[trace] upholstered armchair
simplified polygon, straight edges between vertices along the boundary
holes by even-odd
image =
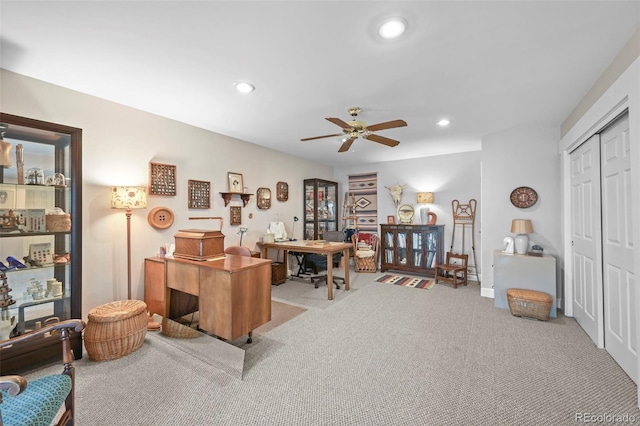
[[[31,342],[46,338],[60,338],[62,345],[62,354],[63,370],[61,374],[53,374],[28,381],[23,377],[15,375],[0,376],[0,426],[25,425],[50,425],[64,405],[64,410],[57,425],[73,426],[75,420],[74,403],[75,396],[74,392],[75,374],[73,363],[74,356],[71,349],[70,338],[70,331],[81,332],[86,325],[83,321],[75,319],[56,323],[26,334],[8,340],[0,341],[0,351],[5,347],[27,345]]]

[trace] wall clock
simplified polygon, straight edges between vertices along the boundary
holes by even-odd
[[[532,206],[537,202],[538,196],[536,191],[529,187],[523,186],[514,189],[511,193],[510,198],[511,203],[516,207],[521,208],[528,208]]]
[[[413,206],[409,204],[403,204],[398,207],[397,211],[398,223],[403,224],[413,224],[413,220],[415,212]]]

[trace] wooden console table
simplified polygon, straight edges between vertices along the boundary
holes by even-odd
[[[267,252],[269,248],[280,250],[284,250],[284,260],[285,270],[287,267],[288,251],[298,252],[312,253],[330,256],[343,251],[343,256],[348,260],[349,254],[352,244],[337,242],[329,242],[326,244],[314,244],[313,241],[284,241],[286,242],[262,243],[263,258],[267,259]],[[327,277],[328,299],[333,300],[333,287],[331,284],[333,281],[333,261],[327,260]],[[345,290],[349,291],[349,269],[347,266],[344,270]]]
[[[228,340],[234,340],[245,334],[249,336],[247,343],[251,343],[252,330],[270,321],[271,317],[271,260],[226,254],[225,258],[206,261],[194,261],[185,259],[165,258],[166,274],[165,312],[171,312],[172,296],[171,289],[197,296],[199,303],[199,327],[205,331]]]

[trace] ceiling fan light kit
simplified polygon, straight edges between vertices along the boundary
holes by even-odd
[[[352,117],[352,121],[347,122],[335,117],[328,117],[325,119],[342,128],[343,133],[304,138],[300,141],[306,141],[331,137],[341,137],[342,145],[337,152],[345,152],[349,150],[353,142],[359,137],[390,147],[395,147],[400,143],[399,141],[375,134],[372,132],[387,129],[408,126],[404,120],[394,120],[375,124],[368,126],[362,121],[357,120],[357,116],[362,110],[358,107],[352,107],[347,110]]]

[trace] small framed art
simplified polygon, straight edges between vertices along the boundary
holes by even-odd
[[[192,180],[188,180],[188,208],[199,209],[210,209],[210,182],[206,181]]]
[[[228,172],[228,178],[229,192],[236,193],[243,193],[244,187],[242,174],[232,172]]]
[[[281,181],[276,183],[276,192],[277,200],[280,201],[287,201],[288,199],[288,194],[289,190],[288,183]]]
[[[241,224],[242,212],[241,214],[242,208],[239,206],[231,206],[230,209],[230,225],[241,225]]]
[[[395,224],[395,216],[391,215],[387,216],[387,224]]]

